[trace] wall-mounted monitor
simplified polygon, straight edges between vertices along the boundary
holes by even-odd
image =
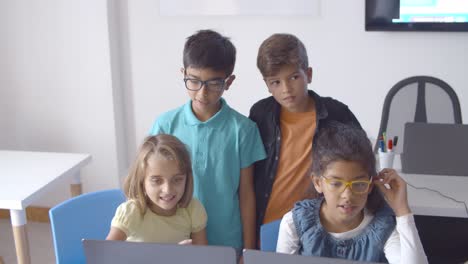
[[[468,31],[468,0],[366,0],[365,11],[365,27],[366,31]]]

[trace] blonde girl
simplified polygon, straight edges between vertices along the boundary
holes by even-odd
[[[120,240],[146,242],[192,244],[206,245],[207,241],[205,228],[207,221],[206,211],[201,203],[192,197],[193,189],[192,167],[188,151],[183,143],[174,136],[162,134],[147,137],[140,148],[136,159],[132,166],[124,184],[124,190],[127,200],[118,207],[111,223],[111,227],[107,240]]]

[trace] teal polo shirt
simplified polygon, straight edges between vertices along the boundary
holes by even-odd
[[[205,122],[198,120],[191,109],[191,101],[178,108],[163,114],[155,121],[150,132],[152,135],[162,133],[174,135],[186,144],[191,154],[194,180],[194,196],[200,200],[205,207],[208,215],[207,232],[208,241],[210,245],[220,245],[229,246],[239,249],[243,248],[242,231],[238,191],[240,179],[240,170],[249,166],[255,162],[266,157],[264,147],[256,124],[248,118],[229,107],[225,100],[221,98],[222,107],[215,115]]]

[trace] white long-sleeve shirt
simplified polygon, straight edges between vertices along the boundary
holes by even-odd
[[[417,231],[414,219],[413,214],[409,214],[400,217],[396,217],[396,227],[384,245],[384,252],[386,257],[390,264],[397,263],[422,264],[428,263],[424,250]],[[297,254],[300,247],[300,242],[297,234],[291,211],[284,215],[280,225],[276,251],[281,253],[292,254]],[[335,238],[343,240],[352,238],[362,233],[372,220],[375,217],[366,210],[364,210],[364,217],[359,226],[349,231],[341,233],[328,233]]]

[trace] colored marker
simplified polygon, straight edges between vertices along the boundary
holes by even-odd
[[[382,134],[384,145],[384,153],[385,151],[385,142],[387,142],[386,137],[386,133],[385,130]]]
[[[379,139],[379,144],[380,148],[379,148],[381,152],[385,152],[385,144],[383,139]]]
[[[394,136],[393,142],[393,146],[397,146],[398,138],[398,136]]]
[[[388,152],[393,152],[393,143],[392,139],[389,139],[388,141],[388,145],[387,146]]]

